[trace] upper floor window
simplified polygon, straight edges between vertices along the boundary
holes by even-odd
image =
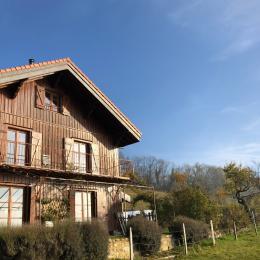
[[[75,141],[73,145],[73,162],[75,169],[76,169],[80,172],[91,172],[91,145],[88,143],[79,142]]]
[[[28,134],[27,132],[14,129],[8,129],[7,136],[7,163],[12,164],[22,165],[26,165],[28,162]]]
[[[48,110],[56,112],[61,112],[64,114],[65,114],[63,110],[64,110],[62,104],[62,99],[61,95],[54,91],[46,89],[44,87],[37,85],[36,86],[36,107],[39,108]]]
[[[45,100],[44,105],[45,109],[47,109],[55,112],[59,112],[61,108],[61,97],[54,93],[47,91],[45,91]]]

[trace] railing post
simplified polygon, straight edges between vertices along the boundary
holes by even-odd
[[[237,231],[235,221],[233,221],[233,226],[235,239],[235,240],[239,239],[237,237]]]
[[[185,255],[188,255],[187,241],[186,234],[185,225],[183,222],[182,227],[183,225],[183,231],[184,243]]]
[[[129,239],[130,253],[130,260],[133,260],[134,259],[133,246],[133,240],[132,231],[132,227],[130,227],[129,230]]]
[[[210,219],[211,232],[213,244],[214,247],[216,245],[215,238],[214,230],[213,225],[212,219],[211,221]]]

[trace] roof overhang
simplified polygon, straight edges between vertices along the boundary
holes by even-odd
[[[129,119],[123,114],[103,92],[81,71],[69,58],[39,63],[6,69],[0,71],[0,88],[4,88],[11,84],[21,81],[28,80],[30,81],[40,79],[58,72],[65,71],[69,71],[90,93],[112,114],[124,127],[134,138],[135,142],[139,141],[141,137],[141,133]]]

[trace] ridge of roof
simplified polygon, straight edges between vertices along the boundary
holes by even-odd
[[[120,116],[123,121],[133,129],[135,133],[138,137],[139,140],[141,136],[141,133],[139,129],[134,125],[126,115],[122,113],[120,109],[98,88],[95,84],[69,57],[65,57],[67,58],[63,58],[52,60],[46,61],[30,64],[13,67],[2,69],[0,69],[0,76],[6,73],[19,72],[25,70],[27,71],[34,68],[39,69],[42,67],[50,65],[57,65],[61,63],[66,64],[73,70],[77,73],[88,83],[90,87],[96,91],[99,96],[109,105],[111,106],[114,112]]]
[[[2,69],[0,69],[0,74],[11,72],[18,71],[26,69],[38,68],[47,65],[55,64],[57,63],[72,62],[70,58],[68,56],[67,58],[63,58],[54,60],[45,61],[37,63],[35,63],[24,65],[13,67],[6,68]]]

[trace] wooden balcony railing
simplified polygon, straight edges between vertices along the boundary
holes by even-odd
[[[0,140],[0,165],[10,165],[16,167],[26,167],[47,170],[64,171],[72,173],[106,175],[116,177],[129,177],[133,172],[133,165],[131,161],[127,160],[118,159],[118,157],[113,154],[112,156],[105,156],[98,154],[73,151],[73,147],[66,147],[66,149],[62,148],[65,145],[56,143],[50,146],[44,145],[40,145],[35,141],[23,143],[24,142],[19,142]]]

